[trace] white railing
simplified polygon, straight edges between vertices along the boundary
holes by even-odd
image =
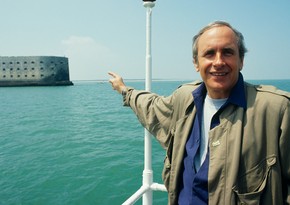
[[[144,165],[142,185],[132,196],[125,201],[122,205],[131,205],[135,203],[139,199],[142,197],[143,201],[143,205],[152,205],[152,201],[153,197],[152,195],[152,191],[167,191],[163,184],[153,183],[152,156],[152,150],[151,135],[145,128],[144,143]],[[147,91],[151,91],[152,71],[152,67],[151,44],[151,27],[152,9],[155,5],[154,1],[143,1],[143,4],[147,11],[146,16],[146,79],[145,86]]]

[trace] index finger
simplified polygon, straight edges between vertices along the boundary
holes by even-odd
[[[116,73],[112,72],[108,72],[108,74],[115,78],[118,76]]]

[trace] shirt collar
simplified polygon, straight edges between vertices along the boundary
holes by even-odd
[[[241,73],[239,73],[239,77],[237,82],[233,88],[227,101],[226,104],[228,104],[228,103],[236,105],[245,109],[247,105],[246,100],[244,85],[244,81],[243,77]],[[194,99],[200,102],[203,102],[206,94],[206,88],[204,82],[199,86],[199,87],[192,92]]]
[[[237,82],[235,86],[233,88],[228,99],[228,103],[230,103],[236,105],[245,109],[246,109],[247,105],[246,100],[245,89],[244,85],[244,81],[243,77],[241,73],[239,73],[239,77]]]

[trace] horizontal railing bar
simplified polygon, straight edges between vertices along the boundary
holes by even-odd
[[[139,190],[138,190],[129,198],[121,205],[130,205],[134,204],[137,200],[141,198],[144,193],[150,189],[150,187],[148,186],[144,186],[144,185],[140,187]]]
[[[152,184],[151,184],[150,188],[152,189],[150,190],[158,191],[162,191],[167,192],[167,190],[165,186],[163,185],[165,184],[154,183]]]

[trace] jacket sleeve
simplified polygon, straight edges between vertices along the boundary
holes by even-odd
[[[281,132],[279,146],[280,146],[281,160],[282,174],[284,179],[283,181],[285,182],[283,191],[285,198],[286,202],[284,203],[290,205],[290,156],[289,152],[290,148],[290,101],[288,98],[288,103],[286,106],[285,111],[283,115],[281,126]]]
[[[145,91],[140,90],[136,90],[132,88],[128,88],[128,92],[124,99],[124,106],[130,106],[136,115],[141,124],[154,136],[155,136],[160,143],[166,149],[170,139],[168,137],[170,130],[171,121],[173,110],[173,106],[174,94],[167,97],[160,96],[156,94]]]

